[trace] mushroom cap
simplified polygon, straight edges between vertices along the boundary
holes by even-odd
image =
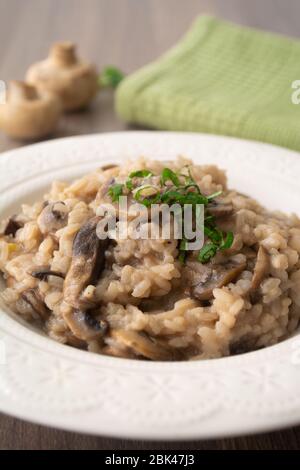
[[[81,109],[87,106],[95,96],[99,88],[98,81],[98,74],[96,68],[91,64],[83,61],[77,57],[76,52],[75,45],[69,42],[62,42],[54,45],[51,50],[48,58],[31,66],[27,71],[26,78],[29,83],[33,84],[40,90],[47,91],[58,96],[62,103],[65,111],[71,111]]]
[[[10,81],[8,89],[7,102],[0,107],[0,128],[8,135],[14,138],[27,140],[38,139],[50,135],[54,130],[57,124],[62,111],[61,105],[58,99],[48,93],[38,91],[36,88],[23,82],[15,81]]]

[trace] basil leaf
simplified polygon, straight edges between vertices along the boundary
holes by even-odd
[[[234,236],[232,231],[228,232],[225,239],[224,238],[220,247],[221,250],[229,249],[232,245],[234,240]]]
[[[164,168],[161,175],[161,183],[162,187],[167,181],[171,181],[176,187],[179,187],[180,186],[180,182],[178,176],[175,172],[168,168]]]
[[[199,261],[204,264],[208,262],[212,257],[214,257],[218,249],[218,247],[213,243],[208,243],[201,248],[198,255],[198,261]]]
[[[128,179],[125,184],[127,189],[132,190],[133,188],[133,184],[131,179]]]
[[[120,196],[123,194],[123,189],[124,185],[122,184],[118,184],[118,183],[111,186],[110,187],[108,191],[108,193],[112,200],[114,202],[118,201]]]
[[[219,196],[224,192],[220,190],[221,191],[218,191],[209,195],[208,197],[207,195],[207,198],[209,201]]]
[[[139,177],[143,178],[152,176],[153,174],[150,170],[146,170],[146,169],[144,170],[140,170],[132,172],[129,174],[129,178]]]
[[[212,241],[217,244],[220,244],[223,240],[223,236],[222,231],[217,228],[209,228],[208,226],[204,226],[204,234]]]

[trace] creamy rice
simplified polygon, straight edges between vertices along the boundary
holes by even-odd
[[[75,303],[69,302],[69,293],[66,283],[70,276],[74,254],[74,240],[81,228],[94,218],[99,205],[109,201],[106,189],[111,181],[124,182],[133,170],[149,169],[156,175],[160,175],[167,163],[142,158],[126,162],[123,166],[97,170],[72,183],[55,182],[43,199],[30,206],[24,204],[20,213],[8,222],[3,220],[0,241],[0,268],[7,284],[2,297],[12,309],[28,321],[37,323],[51,338],[62,343],[102,354],[156,360],[177,360],[215,358],[257,349],[275,344],[291,335],[298,327],[300,312],[300,221],[298,216],[268,211],[253,199],[228,188],[224,172],[213,165],[198,166],[181,157],[166,166],[177,173],[188,166],[202,193],[208,195],[222,190],[222,204],[232,206],[232,213],[218,220],[222,230],[233,231],[234,241],[230,248],[219,253],[206,265],[201,266],[194,253],[184,265],[178,258],[178,240],[136,240],[130,238],[103,245],[103,259],[98,277],[84,284],[84,289],[75,295],[77,284],[70,286]],[[240,266],[239,271],[223,285],[212,285],[211,293],[205,299],[196,295],[197,289],[214,270],[228,268],[228,260],[236,266]],[[59,216],[55,223],[48,227],[45,212],[50,206]],[[54,274],[44,274],[39,271],[40,267]],[[76,302],[76,295],[80,298],[80,309]]]

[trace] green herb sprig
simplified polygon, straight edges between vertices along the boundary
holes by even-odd
[[[108,193],[112,200],[112,202],[117,202],[122,194],[123,196],[123,190],[124,186],[125,185],[116,183],[116,184],[111,185],[108,190]]]
[[[234,240],[234,236],[232,232],[225,232],[218,228],[213,215],[209,213],[209,203],[222,194],[222,191],[217,191],[210,195],[206,196],[202,194],[199,186],[194,179],[188,166],[188,175],[177,173],[166,167],[163,170],[160,176],[160,188],[152,184],[150,179],[149,184],[145,184],[145,179],[155,176],[150,170],[138,170],[130,173],[128,178],[125,184],[115,184],[110,187],[109,194],[113,202],[116,202],[126,189],[132,192],[134,199],[148,208],[155,204],[160,204],[164,203],[170,205],[178,203],[182,207],[187,204],[191,204],[196,214],[199,203],[204,206],[204,226],[200,228],[208,240],[203,247],[199,250],[198,261],[202,263],[207,263],[214,257],[219,250],[224,250],[229,249],[232,245]],[[179,254],[178,258],[181,263],[184,263],[187,255],[187,240],[182,239],[179,244]],[[142,184],[139,183],[139,179],[142,179]]]
[[[124,74],[121,70],[116,67],[112,66],[106,66],[102,71],[100,75],[98,80],[99,84],[99,86],[104,87],[109,87],[116,88],[123,79],[125,75]]]

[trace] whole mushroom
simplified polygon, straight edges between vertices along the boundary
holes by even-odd
[[[31,66],[27,73],[26,78],[29,83],[33,84],[40,90],[51,92],[59,97],[63,105],[64,110],[69,111],[78,110],[84,108],[89,104],[96,94],[99,88],[97,70],[93,65],[85,62],[77,57],[75,45],[70,42],[62,42],[56,44],[52,47],[48,58]]]
[[[62,111],[60,101],[55,97],[45,92],[39,91],[33,86],[21,81],[11,81],[8,87],[7,102],[0,106],[0,128],[8,135],[13,138],[24,140],[32,140],[41,138],[50,135],[55,129]]]

